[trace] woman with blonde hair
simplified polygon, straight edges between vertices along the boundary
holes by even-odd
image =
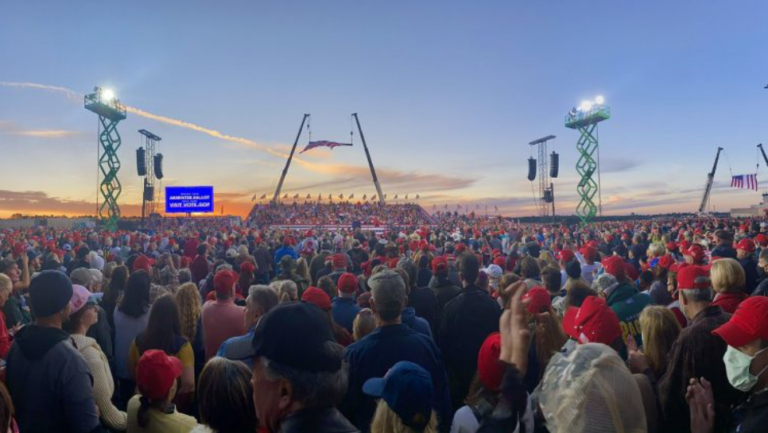
[[[282,280],[277,283],[278,298],[280,303],[298,301],[298,286],[294,281],[290,280]]]
[[[639,317],[640,330],[642,335],[643,346],[642,351],[647,359],[649,367],[654,374],[656,378],[660,378],[666,370],[668,354],[681,331],[681,327],[674,315],[668,308],[661,306],[648,306],[641,313]],[[636,371],[633,367],[633,373],[644,373],[641,371]],[[632,369],[633,364],[629,363]]]
[[[712,286],[716,295],[711,305],[721,307],[723,311],[733,314],[740,303],[749,296],[744,292],[746,285],[746,274],[743,267],[737,260],[730,258],[723,258],[714,261],[711,266],[710,275]]]
[[[311,281],[309,266],[306,257],[301,257],[296,261],[297,265],[294,273],[306,281]]]
[[[353,322],[353,337],[354,341],[358,341],[365,337],[376,329],[376,323],[373,311],[369,308],[365,308],[359,311]]]
[[[416,364],[408,361],[400,361],[393,366],[383,378],[372,378],[366,381],[363,386],[363,392],[368,395],[379,399],[370,429],[371,433],[437,433],[437,415],[432,408],[433,396],[434,391],[430,374],[424,369]]]
[[[201,317],[202,307],[199,292],[195,284],[190,282],[180,286],[175,296],[178,305],[180,317],[180,334],[191,342],[195,361],[195,378],[199,375],[205,363],[205,351],[203,341],[203,329],[201,321]]]

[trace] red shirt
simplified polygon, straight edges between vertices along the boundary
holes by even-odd
[[[8,353],[11,346],[11,338],[6,326],[5,317],[2,311],[0,311],[0,358],[6,359]]]
[[[713,301],[710,305],[716,306],[720,306],[722,310],[728,313],[733,314],[740,303],[746,299],[747,299],[748,295],[742,292],[736,292],[732,293],[718,293]]]

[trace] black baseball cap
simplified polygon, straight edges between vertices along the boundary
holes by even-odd
[[[252,340],[253,358],[264,357],[279,363],[299,370],[315,372],[337,372],[342,366],[342,351],[335,351],[329,348],[327,343],[336,343],[327,314],[315,305],[309,303],[289,302],[277,305],[263,316],[259,321]]]

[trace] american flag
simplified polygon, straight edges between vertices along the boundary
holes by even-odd
[[[749,189],[757,191],[758,187],[757,174],[748,174],[742,175],[732,176],[732,180],[731,187],[739,188],[744,189]]]
[[[312,141],[308,143],[308,145],[299,153],[303,153],[309,150],[319,147],[327,147],[331,149],[341,146],[353,146],[349,143],[341,143],[330,141],[322,140],[320,141]]]

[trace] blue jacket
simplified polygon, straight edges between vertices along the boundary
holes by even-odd
[[[276,268],[277,268],[276,273],[280,273],[281,271],[279,268],[280,259],[284,256],[288,255],[296,260],[298,256],[293,247],[289,246],[285,246],[278,249],[275,253],[274,260]]]
[[[432,339],[432,333],[429,324],[426,320],[422,318],[417,316],[414,307],[407,307],[402,311],[401,315],[401,319],[402,323],[414,331],[421,334],[426,336]]]
[[[355,298],[348,298],[336,297],[332,302],[332,307],[331,311],[334,321],[339,325],[347,329],[348,332],[353,333],[353,324],[354,320],[361,308],[356,303]]]
[[[217,356],[226,358],[230,360],[239,360],[246,364],[249,368],[253,369],[252,344],[253,336],[255,332],[255,326],[253,326],[245,335],[232,337],[222,343],[216,355]]]
[[[399,361],[410,361],[416,363],[430,373],[435,391],[433,405],[439,417],[442,430],[450,426],[452,419],[449,390],[445,371],[442,363],[440,351],[431,339],[414,331],[402,324],[384,326],[375,330],[363,339],[347,347],[345,353],[345,360],[349,366],[349,388],[341,407],[342,412],[356,427],[365,432],[369,431],[376,406],[375,398],[363,394],[362,386],[369,378],[384,377],[388,370]]]

